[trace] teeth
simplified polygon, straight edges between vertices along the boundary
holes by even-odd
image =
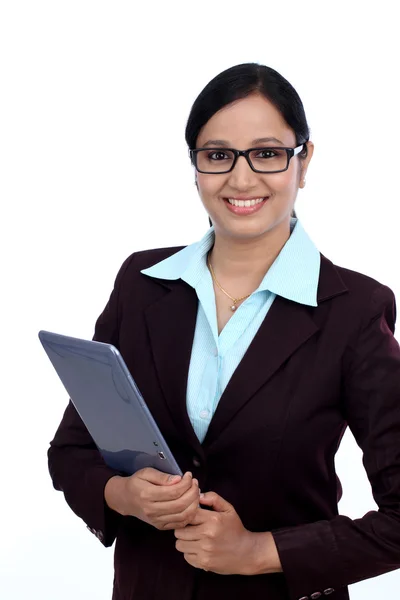
[[[260,203],[265,199],[263,198],[260,198],[256,199],[248,200],[244,201],[242,200],[228,199],[228,202],[232,205],[239,207],[250,207]]]

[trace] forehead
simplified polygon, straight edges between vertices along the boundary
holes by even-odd
[[[252,95],[246,98],[236,101],[224,107],[212,116],[202,129],[198,137],[197,146],[202,146],[210,139],[224,140],[234,147],[244,147],[250,145],[256,138],[274,137],[282,141],[284,145],[292,146],[295,142],[295,135],[293,131],[287,124],[278,109],[268,100],[260,95]]]

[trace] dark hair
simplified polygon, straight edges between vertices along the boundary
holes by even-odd
[[[237,100],[241,99],[258,92],[271,102],[279,111],[290,128],[295,132],[296,146],[309,141],[310,132],[302,102],[297,92],[285,78],[272,68],[255,63],[244,63],[232,67],[222,72],[212,79],[200,93],[193,104],[186,124],[185,137],[189,149],[194,149],[201,129],[215,113],[225,106]],[[305,145],[298,158],[305,158],[307,154],[307,147]]]
[[[189,148],[194,149],[201,129],[214,114],[226,105],[255,93],[259,93],[269,100],[280,112],[288,125],[294,131],[296,138],[296,144],[299,145],[308,141],[310,133],[301,99],[291,84],[275,70],[269,67],[255,63],[244,63],[230,68],[222,72],[210,81],[195,100],[191,109],[186,126],[185,138]],[[305,157],[307,153],[306,148],[299,155]]]

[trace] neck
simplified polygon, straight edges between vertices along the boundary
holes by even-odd
[[[215,242],[210,254],[210,260],[217,278],[222,281],[243,281],[252,282],[252,286],[258,286],[286,243],[290,236],[290,221],[285,221],[264,235],[254,239],[239,239],[226,236],[215,230]]]

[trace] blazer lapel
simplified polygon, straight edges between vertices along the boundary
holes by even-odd
[[[251,398],[274,374],[280,367],[293,353],[316,333],[320,329],[311,316],[316,308],[303,305],[277,296],[242,360],[233,374],[220,400],[203,443],[204,446],[210,446],[237,413]],[[317,298],[318,304],[323,301],[346,292],[347,288],[333,264],[321,254],[321,268]]]
[[[251,398],[261,386],[265,384],[288,358],[319,329],[308,314],[308,308],[277,296],[274,301],[268,313],[242,360],[233,374],[220,400],[204,441],[204,445],[210,445],[236,414]]]
[[[172,418],[179,432],[190,445],[196,450],[199,455],[203,455],[202,447],[194,431],[187,413],[186,401],[187,383],[194,333],[197,315],[198,301],[195,291],[187,284],[180,280],[175,281],[156,280],[155,285],[162,285],[166,288],[165,293],[162,297],[146,309],[145,316],[149,334],[151,347],[157,373]]]

